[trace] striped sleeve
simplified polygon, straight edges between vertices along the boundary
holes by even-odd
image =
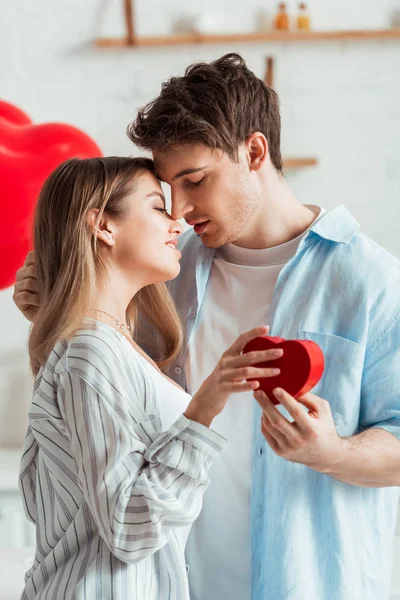
[[[19,487],[21,494],[25,514],[27,519],[32,523],[36,525],[37,521],[37,513],[36,490],[35,482],[36,483],[38,444],[34,436],[31,426],[29,426],[25,437],[21,461],[19,479]]]
[[[131,418],[121,418],[121,414],[112,407],[121,405],[121,398],[109,398],[110,388],[120,397],[117,387],[109,386],[107,397],[103,397],[98,386],[94,387],[78,374],[63,370],[59,375],[58,388],[59,404],[64,419],[84,496],[103,539],[112,553],[121,560],[128,563],[135,563],[154,553],[167,544],[174,528],[190,524],[197,518],[201,508],[203,494],[209,483],[208,472],[214,455],[221,450],[224,439],[213,431],[182,416],[165,432],[161,432],[161,421],[157,416],[138,422]],[[129,398],[130,403],[140,403],[141,398]]]

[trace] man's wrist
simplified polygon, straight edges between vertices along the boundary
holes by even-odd
[[[321,473],[337,478],[344,472],[346,468],[345,466],[347,462],[350,448],[351,444],[348,438],[342,438],[338,437],[338,442],[334,451],[331,456],[329,460],[324,463],[321,467],[316,469]]]

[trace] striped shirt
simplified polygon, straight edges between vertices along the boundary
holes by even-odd
[[[225,440],[210,429],[189,420],[182,414],[191,397],[167,379],[133,348],[127,339],[109,326],[94,322],[70,341],[58,343],[36,379],[20,470],[20,486],[27,518],[36,525],[37,548],[33,565],[26,574],[22,600],[84,599],[91,600],[188,600],[189,596],[184,550],[189,529],[201,510],[203,494],[209,483],[208,473],[213,457],[221,450]],[[169,411],[171,399],[181,401],[180,414],[172,423],[173,408]]]

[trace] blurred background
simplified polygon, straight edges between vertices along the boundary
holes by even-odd
[[[116,0],[12,1],[0,0],[0,100],[19,109],[31,118],[22,124],[0,110],[0,184],[12,175],[24,183],[39,177],[39,168],[28,165],[27,155],[18,153],[18,139],[23,139],[27,128],[46,123],[65,123],[84,142],[93,141],[104,155],[139,155],[126,136],[126,127],[135,117],[138,108],[159,94],[161,82],[174,75],[181,75],[188,64],[199,60],[209,61],[233,50],[245,58],[250,68],[279,92],[282,107],[283,155],[286,160],[285,177],[301,202],[331,209],[342,203],[352,212],[367,235],[400,258],[400,0],[312,0],[301,5],[293,0],[280,4],[271,0],[205,0],[201,2],[173,0]],[[20,450],[25,432],[32,385],[28,367],[27,340],[29,325],[12,303],[12,281],[9,274],[0,290],[0,546],[4,549],[3,560],[24,561],[22,547],[33,545],[34,538],[21,513],[16,484]],[[31,197],[20,213],[17,192],[4,184],[0,192],[2,210],[7,216],[3,235],[12,239],[1,246],[0,269],[6,269],[14,260],[12,225],[16,227],[15,236],[25,236],[34,201]],[[396,540],[392,600],[400,598],[400,538]],[[57,137],[57,152],[49,144],[42,152],[54,162],[66,149]],[[32,146],[33,161],[41,154]]]

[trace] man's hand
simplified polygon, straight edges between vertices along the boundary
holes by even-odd
[[[36,270],[33,252],[29,252],[22,267],[17,271],[16,282],[14,289],[13,300],[18,308],[29,321],[33,322],[39,307],[40,301],[36,277]]]
[[[276,387],[274,394],[278,401],[283,405],[294,420],[293,424],[280,413],[264,392],[259,390],[253,394],[263,411],[261,426],[262,432],[268,444],[277,455],[287,460],[305,465],[322,473],[330,473],[336,464],[341,462],[345,449],[344,440],[337,435],[329,403],[321,398],[310,393],[296,400],[288,392]],[[308,412],[304,410],[301,404],[307,408]]]

